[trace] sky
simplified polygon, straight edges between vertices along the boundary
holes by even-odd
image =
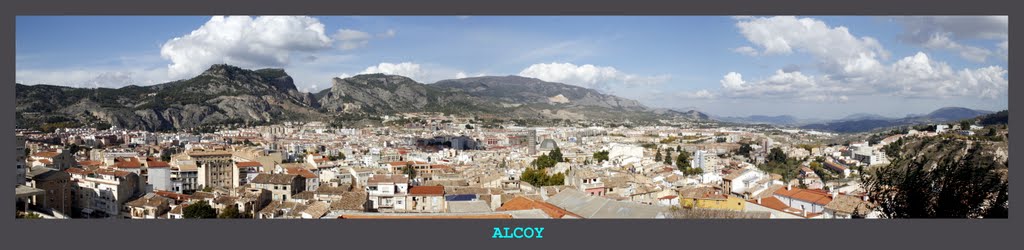
[[[302,91],[317,92],[331,87],[331,78],[370,73],[399,74],[427,84],[446,79],[491,75],[518,75],[585,87],[636,100],[650,107],[696,110],[719,116],[788,115],[811,119],[835,119],[862,112],[893,117],[927,113],[939,108],[954,106],[996,111],[1008,108],[1008,18],[1004,16],[821,16],[352,16],[20,16],[16,18],[16,82],[24,84],[44,84],[94,88],[157,84],[196,76],[213,64],[226,63],[249,69],[284,68]]]

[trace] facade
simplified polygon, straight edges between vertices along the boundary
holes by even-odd
[[[198,170],[198,183],[203,188],[209,187],[214,188],[220,188],[229,189],[233,187],[234,179],[234,166],[231,153],[226,151],[193,151],[188,153],[190,158],[194,160]]]
[[[375,210],[406,210],[407,208],[405,201],[408,194],[409,180],[407,175],[384,174],[382,175],[371,175],[367,181],[366,190],[368,192],[370,205],[369,208]]]
[[[139,179],[138,175],[130,172],[107,169],[101,169],[89,170],[78,168],[72,168],[67,170],[75,184],[72,191],[73,195],[76,200],[72,208],[76,212],[82,217],[116,217],[121,216],[122,207],[130,200],[134,199],[138,194],[141,187],[138,187]]]
[[[432,212],[436,213],[445,211],[447,209],[444,194],[444,186],[416,186],[409,189],[409,194],[407,198],[408,211],[417,212]]]
[[[233,168],[233,176],[236,176],[233,180],[232,186],[235,187],[243,186],[249,183],[258,175],[264,171],[262,163],[253,161],[246,162],[235,162]]]
[[[168,163],[160,161],[147,161],[147,182],[151,190],[172,191],[174,187],[171,181],[171,171],[170,166]]]
[[[171,209],[170,205],[173,203],[171,199],[152,193],[147,193],[147,194],[129,202],[126,205],[128,216],[133,219],[152,219],[167,218],[167,214]]]
[[[26,184],[26,176],[28,168],[26,164],[27,154],[25,146],[25,138],[19,135],[17,137],[16,135],[15,157],[16,177],[15,182],[15,186],[22,185]]]
[[[45,191],[45,197],[40,201],[37,196],[36,205],[42,209],[51,210],[66,215],[70,215],[74,199],[71,191],[72,189],[71,176],[67,172],[44,168],[35,168],[26,175],[29,180],[26,184],[30,187],[41,189]]]
[[[288,174],[268,174],[264,173],[256,176],[251,183],[253,188],[264,189],[271,192],[271,199],[274,201],[287,201],[297,194],[305,190],[305,181],[301,176]]]
[[[34,153],[28,158],[31,163],[30,166],[35,167],[46,167],[61,171],[67,170],[69,168],[77,166],[77,162],[71,154],[65,150],[57,150],[53,151],[47,151]]]

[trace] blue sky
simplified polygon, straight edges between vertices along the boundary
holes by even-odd
[[[428,84],[443,79],[484,75],[521,75],[592,88],[637,100],[649,106],[682,109],[696,109],[716,115],[793,115],[804,118],[836,118],[855,113],[872,113],[896,117],[927,112],[941,107],[956,106],[993,110],[1007,108],[1008,65],[1007,17],[847,17],[611,16],[385,16],[243,17],[175,16],[24,16],[16,18],[16,81],[26,84],[48,84],[85,87],[121,87],[129,84],[148,85],[194,76],[213,63],[228,63],[248,68],[281,67],[294,77],[300,90],[311,92],[329,88],[333,77],[370,73],[401,74]]]

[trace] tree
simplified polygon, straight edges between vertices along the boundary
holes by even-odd
[[[660,150],[656,150],[655,159],[656,162],[660,162],[662,161],[662,157],[661,152]]]
[[[609,152],[607,151],[597,151],[599,152],[595,152],[593,155],[594,160],[598,162],[598,163],[609,160]]]
[[[166,153],[161,153],[161,161],[166,162],[170,162],[171,160],[171,154],[168,152],[164,152]]]
[[[183,214],[184,218],[197,218],[201,219],[212,218],[217,218],[217,214],[214,208],[213,208],[205,201],[199,201],[195,203],[188,206],[183,209]]]
[[[465,127],[465,129],[474,129],[474,126],[470,125],[471,124],[466,124]]]
[[[973,122],[970,120],[964,120],[960,122],[960,129],[963,130],[969,130],[970,128],[970,126]]]
[[[671,151],[666,150],[666,155],[664,159],[664,164],[669,165],[673,164],[672,163],[672,155]]]
[[[417,172],[414,167],[411,163],[407,162],[403,170],[403,173],[409,176],[409,179],[413,179],[416,177],[417,173]]]
[[[742,155],[748,158],[750,157],[750,152],[753,150],[750,144],[745,143],[741,143],[741,144],[737,152],[738,155]]]
[[[681,149],[681,145],[677,145],[676,150],[678,152],[682,152],[683,150]]]
[[[772,148],[768,156],[768,161],[777,162],[786,162],[787,156],[780,148]]]
[[[982,218],[1007,217],[1008,199],[1007,193],[1008,179],[1005,172],[1009,162],[999,162],[977,143],[970,144],[965,141],[947,138],[923,138],[908,142],[902,146],[889,165],[877,168],[861,177],[869,197],[878,204],[881,213],[887,218]]]
[[[676,164],[677,168],[684,172],[688,170],[691,166],[688,152],[684,151],[680,151],[679,155],[676,158]]]
[[[549,156],[557,162],[564,162],[564,157],[559,147],[556,145],[552,151],[550,152]]]
[[[228,205],[218,216],[218,218],[223,219],[245,218],[239,210],[237,206],[238,205]]]

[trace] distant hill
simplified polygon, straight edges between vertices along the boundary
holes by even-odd
[[[852,133],[867,132],[878,129],[899,126],[934,123],[941,123],[952,122],[976,117],[992,113],[991,111],[977,110],[959,107],[944,107],[924,115],[910,116],[903,118],[887,118],[875,115],[865,114],[852,115],[842,119],[821,123],[810,124],[802,126],[800,128],[845,133]]]
[[[800,123],[800,120],[795,117],[788,115],[769,116],[759,115],[750,115],[752,116],[740,117],[715,117],[715,119],[722,121],[738,123],[755,124],[787,125],[796,125]]]
[[[258,124],[290,120],[312,119],[323,116],[313,108],[316,104],[311,94],[298,92],[291,78],[280,69],[248,70],[222,64],[212,66],[200,75],[189,79],[148,86],[128,86],[116,89],[104,88],[88,89],[46,85],[28,85],[16,84],[16,119],[19,127],[64,126],[98,126],[102,125],[145,130],[169,130],[221,124],[238,123]]]
[[[661,120],[709,120],[707,115],[694,110],[684,111],[648,108],[636,101],[576,86],[517,76],[489,76],[440,81],[434,84],[424,84],[400,75],[368,74],[332,79],[332,87],[314,94],[298,91],[291,77],[283,69],[268,69],[250,70],[221,64],[215,65],[194,78],[149,86],[129,86],[116,89],[104,88],[89,89],[46,85],[16,85],[16,121],[20,128],[46,128],[84,126],[115,126],[124,128],[150,130],[175,130],[229,124],[267,124],[285,121],[330,121],[346,117],[373,117],[410,112],[441,112],[450,114],[479,115],[504,119],[630,121],[657,122]]]

